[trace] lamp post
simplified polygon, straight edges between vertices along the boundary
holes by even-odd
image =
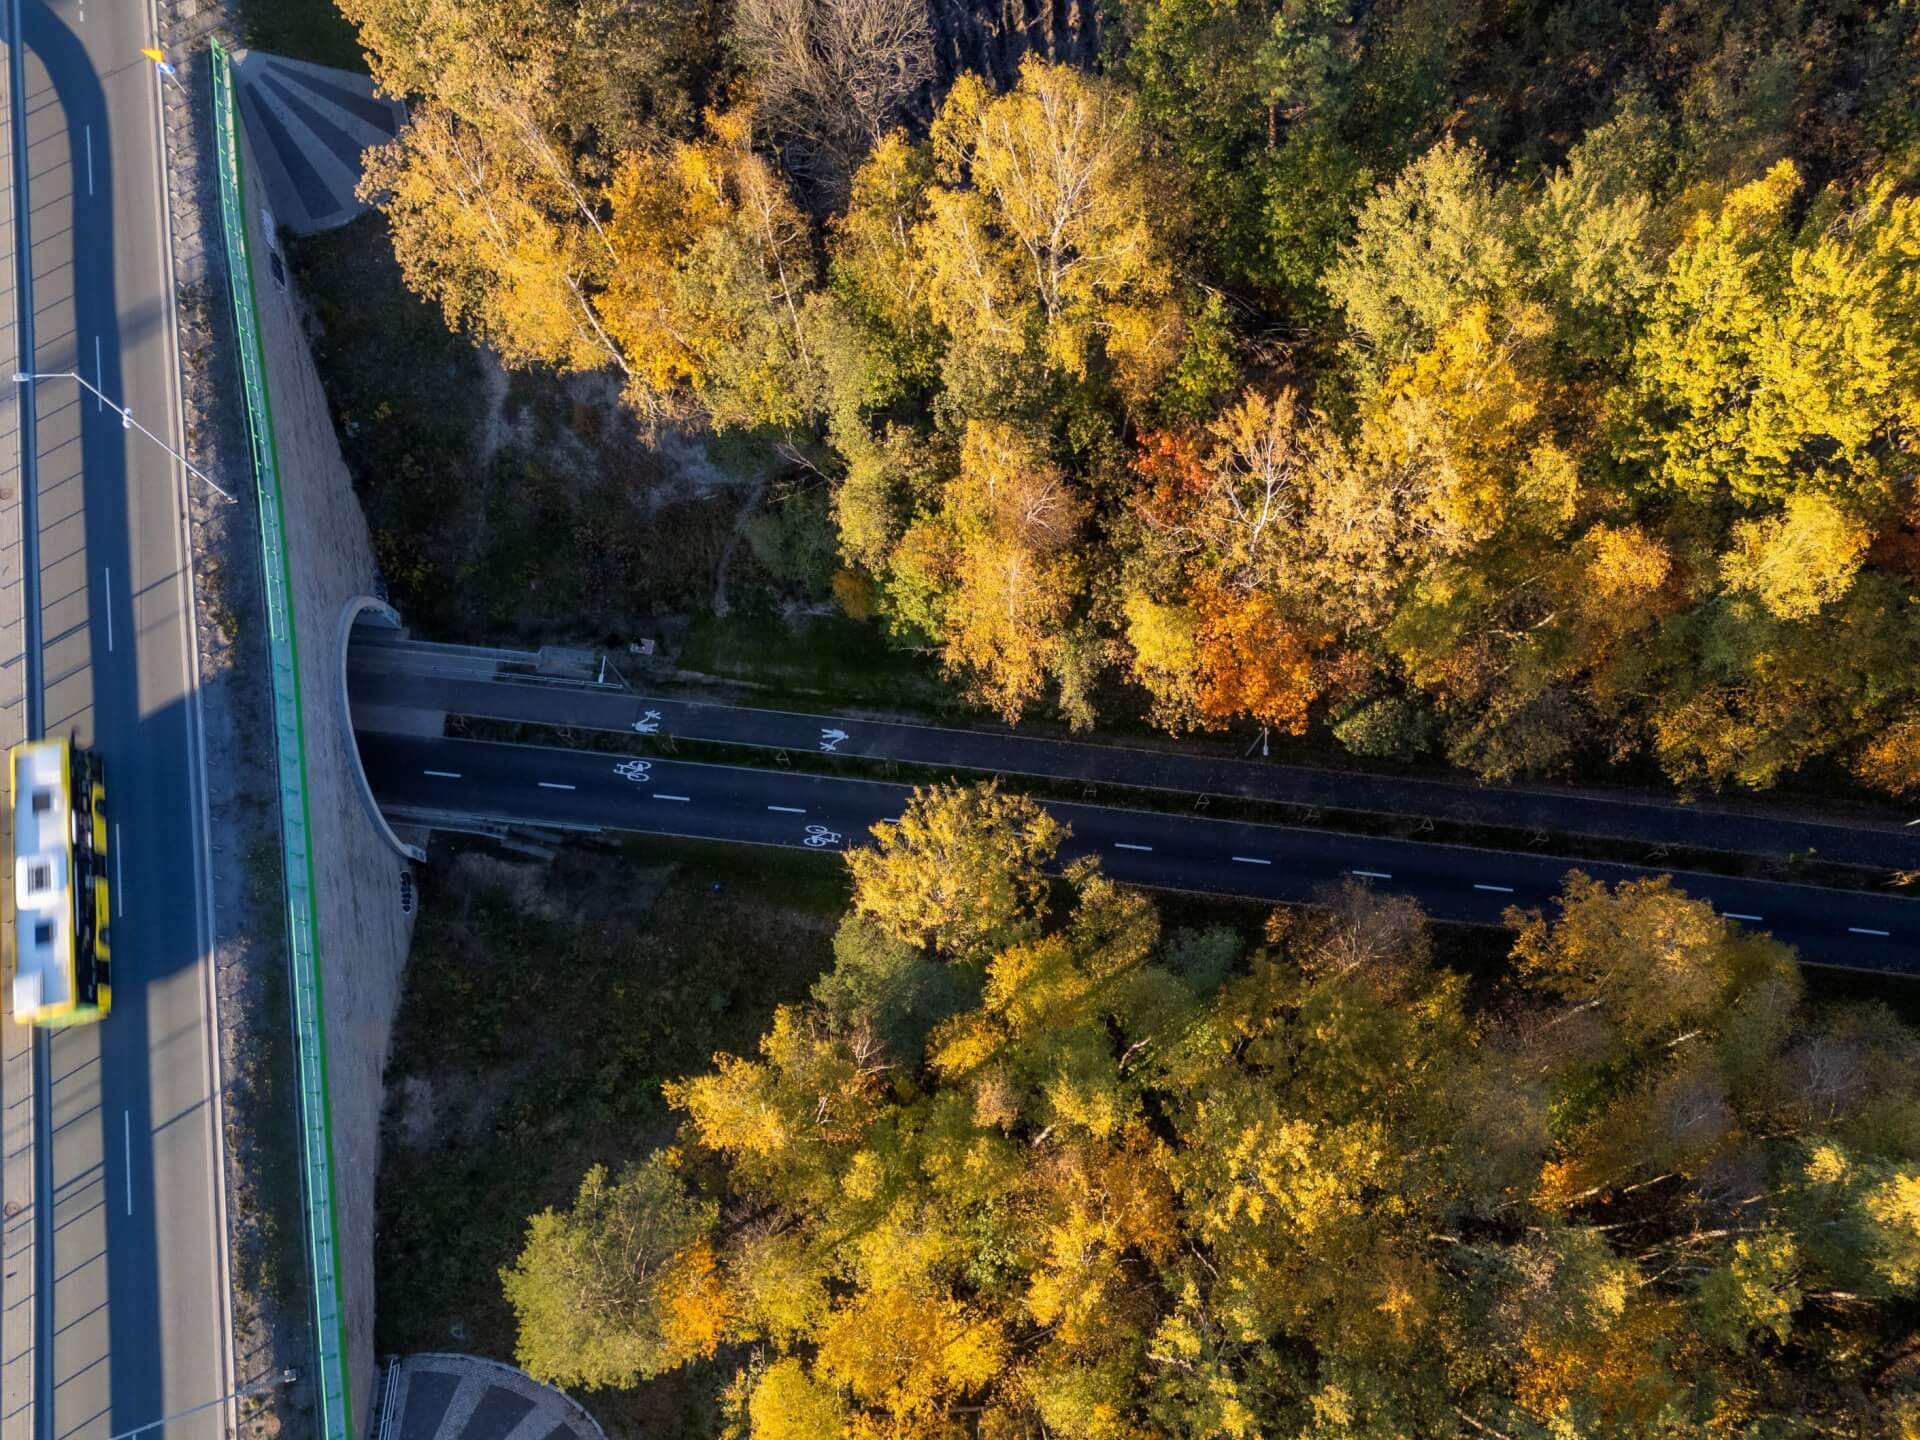
[[[278,1386],[291,1384],[298,1379],[298,1371],[289,1368],[281,1370],[278,1374],[256,1382],[231,1393],[175,1413],[133,1429],[110,1436],[107,1440],[127,1440],[172,1422],[222,1404]]]
[[[232,503],[235,498],[158,436],[134,419],[131,409],[118,404],[76,371],[40,373],[15,372],[12,377],[16,384],[30,384],[45,380],[72,379],[120,416],[123,428],[136,430],[164,450],[190,473],[222,498]]]

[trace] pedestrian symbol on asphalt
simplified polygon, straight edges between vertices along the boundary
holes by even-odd
[[[644,735],[654,735],[658,733],[661,718],[660,711],[649,709],[644,714],[642,718],[633,722],[632,727],[638,733]]]
[[[837,753],[837,747],[849,737],[848,732],[835,728],[823,728],[821,732],[820,750],[824,752]]]

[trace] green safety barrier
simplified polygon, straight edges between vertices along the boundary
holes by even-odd
[[[345,1327],[337,1259],[339,1250],[332,1163],[333,1152],[300,683],[277,450],[257,314],[231,66],[225,47],[212,40],[213,101],[222,217],[258,501],[268,615],[294,1023],[299,1072],[300,1126],[307,1246],[311,1268],[318,1370],[319,1433],[327,1440],[348,1440],[353,1435],[347,1379]]]

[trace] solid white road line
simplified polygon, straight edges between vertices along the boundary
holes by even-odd
[[[1353,869],[1349,873],[1359,877],[1387,880],[1392,879],[1391,873],[1362,869]]]
[[[125,1175],[126,1179],[126,1202],[128,1215],[133,1214],[133,1192],[131,1146],[130,1111],[123,1111],[123,1132],[125,1143],[126,1165]]]
[[[114,644],[111,611],[111,570],[107,567],[104,571],[104,592],[105,596],[104,609],[107,636],[109,651],[113,652]]]
[[[123,853],[120,836],[120,827],[117,821],[114,826],[114,838],[113,843],[115,871],[114,888],[115,896],[116,918],[124,917],[124,887],[122,875],[122,859]]]
[[[88,184],[88,192],[90,196],[94,193],[94,172],[91,142],[91,128],[89,124],[85,129],[85,144],[87,160]]]
[[[1152,847],[1148,845],[1143,845],[1124,842],[1114,842],[1116,848],[1133,851],[1152,852]]]
[[[1273,863],[1270,859],[1238,855],[1231,856],[1232,862],[1247,864],[1269,866]]]
[[[1747,914],[1736,912],[1722,912],[1722,918],[1748,922],[1759,922],[1763,920],[1762,916],[1755,914]]]
[[[96,386],[99,393],[96,394],[97,410],[104,411],[105,407],[104,390],[104,372],[102,358],[101,339],[97,334],[95,338],[96,360]]]
[[[1888,938],[1891,933],[1885,930],[1862,927],[1848,927],[1849,933],[1866,936]]]
[[[1513,893],[1513,887],[1501,885],[1476,883],[1472,887],[1477,891],[1482,891],[1496,893]]]
[[[653,796],[656,800],[690,803],[690,797],[685,795],[667,794],[653,791]]]
[[[805,808],[779,805],[767,805],[766,810],[773,812],[796,814],[806,814]]]
[[[540,788],[570,791],[574,790],[578,787],[572,784],[542,781],[538,783]]]
[[[460,772],[450,772],[441,770],[427,769],[422,772],[428,776],[438,778],[458,779],[462,777]]]

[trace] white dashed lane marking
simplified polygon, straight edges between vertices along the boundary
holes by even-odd
[[[1882,929],[1849,926],[1848,929],[1849,933],[1858,935],[1882,938],[1890,937],[1890,932]]]
[[[462,777],[460,772],[451,772],[442,770],[428,769],[422,772],[428,776],[438,778],[458,779]]]
[[[1513,887],[1509,886],[1480,883],[1474,883],[1473,888],[1477,891],[1508,894],[1513,893]]]
[[[571,791],[576,789],[576,785],[565,783],[543,781],[538,783],[540,788],[545,788],[559,790]]]
[[[1392,877],[1390,873],[1363,869],[1354,869],[1348,872],[1358,877],[1390,880]]]
[[[1125,842],[1115,842],[1115,848],[1132,851],[1151,852],[1152,846]]]
[[[767,805],[766,810],[773,812],[796,814],[806,814],[804,807],[798,807],[779,805]]]
[[[654,792],[654,798],[663,801],[690,803],[690,796],[669,794]]]
[[[1267,866],[1273,863],[1270,859],[1248,856],[1236,855],[1231,857],[1233,862],[1238,863]]]

